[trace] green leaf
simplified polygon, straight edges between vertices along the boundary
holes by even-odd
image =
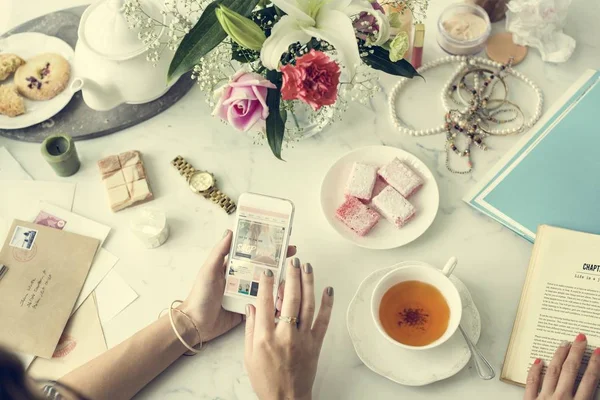
[[[193,68],[199,61],[203,57],[211,51],[225,39],[227,35],[218,21],[215,12],[216,8],[221,4],[236,12],[244,16],[249,16],[260,0],[215,0],[206,7],[198,21],[189,33],[185,35],[176,52],[169,68],[168,75],[169,80],[180,76]]]
[[[280,111],[281,91],[282,77],[281,73],[275,70],[268,70],[266,75],[268,80],[277,86],[275,89],[268,89],[267,100],[267,105],[269,108],[269,114],[266,121],[266,132],[268,143],[275,157],[283,161],[281,154],[283,140],[285,129],[285,122]]]
[[[417,76],[422,77],[408,61],[404,59],[394,62],[391,61],[389,57],[389,52],[383,48],[378,46],[374,46],[366,49],[365,50],[368,54],[362,58],[364,62],[372,68],[378,70],[388,73],[388,74],[410,78]]]

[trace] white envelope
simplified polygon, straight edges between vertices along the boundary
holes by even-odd
[[[101,323],[105,324],[130,305],[139,296],[124,280],[117,272],[112,270],[98,286],[95,291],[98,313]]]
[[[67,210],[72,208],[75,193],[76,185],[71,183],[48,182],[36,181],[4,181],[0,180],[0,242],[3,242],[14,219],[31,220],[31,215],[35,213],[39,208],[39,202],[44,201],[53,204]]]
[[[0,180],[32,180],[32,178],[22,167],[18,162],[8,151],[5,147],[0,147]]]

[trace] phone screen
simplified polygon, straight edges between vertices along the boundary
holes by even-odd
[[[251,207],[239,207],[238,216],[238,223],[227,269],[225,295],[245,298],[250,297],[257,298],[260,276],[268,269],[272,271],[277,283],[280,276],[280,272],[287,255],[287,241],[290,215]]]

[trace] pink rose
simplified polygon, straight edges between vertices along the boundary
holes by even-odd
[[[296,59],[296,65],[287,65],[280,67],[283,75],[282,88],[282,100],[289,100],[299,99],[308,104],[316,111],[324,105],[331,105],[336,102],[340,73],[340,69],[338,64],[332,60],[324,53],[313,49],[308,53]]]
[[[259,130],[264,130],[265,125],[265,121],[269,114],[269,110],[266,101],[268,89],[275,89],[276,86],[259,74],[242,71],[238,71],[231,79],[231,81],[220,89],[221,93],[220,98],[212,115],[217,115],[238,130],[246,132],[252,128]]]

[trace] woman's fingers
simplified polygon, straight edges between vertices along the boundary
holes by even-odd
[[[314,281],[313,268],[310,263],[306,263],[302,268],[301,275],[301,296],[302,302],[299,317],[299,326],[301,330],[307,331],[311,331],[314,316],[315,308]]]
[[[534,362],[531,366],[528,375],[526,383],[525,395],[524,400],[534,400],[537,398],[540,388],[541,379],[541,375],[543,368],[543,361],[538,358]]]
[[[256,312],[256,308],[252,305],[248,304],[246,307],[246,315],[245,338],[245,358],[246,362],[251,359],[252,355],[254,339],[255,320]]]
[[[317,316],[313,325],[312,330],[314,336],[317,341],[320,350],[328,327],[332,311],[333,304],[334,300],[334,291],[332,287],[327,287],[324,291],[322,296],[321,305]]]
[[[285,286],[285,280],[280,283],[280,284],[278,288],[278,293],[276,301],[276,315],[280,314],[282,306],[284,296]]]
[[[222,239],[215,245],[208,257],[205,264],[211,272],[220,276],[223,275],[223,271],[224,261],[225,257],[229,254],[232,238],[232,233],[230,230],[226,230],[224,234]]]
[[[288,245],[287,256],[288,257],[292,257],[296,255],[297,251],[297,247],[293,245],[289,246]]]
[[[588,365],[581,381],[578,388],[575,396],[575,400],[584,400],[593,399],[600,379],[600,350],[598,347],[593,353],[589,361]]]
[[[287,269],[285,291],[281,311],[281,317],[299,317],[300,307],[302,299],[301,294],[301,281],[300,260],[297,258],[293,258]],[[292,324],[284,324],[288,326]]]
[[[254,334],[268,335],[274,328],[274,305],[273,292],[274,276],[271,270],[267,269],[260,278],[259,287],[257,297],[255,317],[255,325]]]
[[[575,384],[581,365],[582,360],[587,346],[587,339],[584,334],[580,333],[576,338],[570,349],[567,357],[562,366],[561,373],[556,388],[556,393],[560,395],[572,395]]]
[[[563,364],[569,353],[571,345],[569,341],[564,341],[556,351],[553,358],[548,366],[543,382],[541,391],[549,396],[554,393],[560,376]]]

